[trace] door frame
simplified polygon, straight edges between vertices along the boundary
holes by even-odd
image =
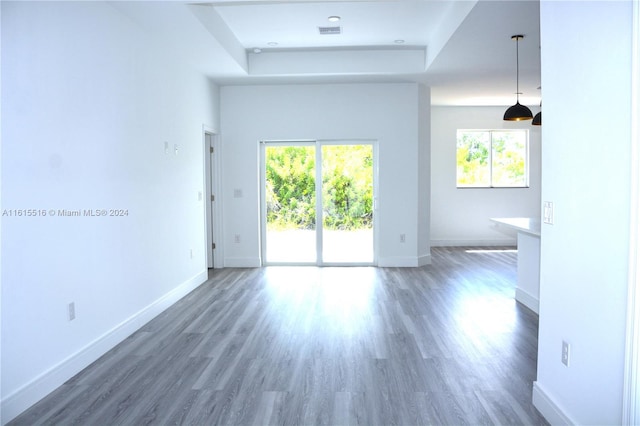
[[[378,174],[379,166],[378,141],[374,139],[362,139],[347,138],[343,139],[307,139],[285,140],[259,140],[260,152],[259,166],[260,170],[259,176],[260,196],[260,262],[262,266],[282,265],[301,266],[377,266],[378,262]],[[323,231],[322,218],[322,149],[323,145],[371,145],[373,153],[373,201],[372,211],[373,215],[373,257],[372,262],[347,262],[343,263],[329,262],[324,262],[322,258],[323,238]],[[266,156],[265,149],[266,145],[279,146],[315,146],[316,200],[316,262],[266,262],[266,184]],[[320,182],[320,192],[318,188],[318,182]]]
[[[631,198],[628,285],[628,294],[627,317],[625,347],[625,357],[622,423],[632,425],[640,423],[640,277],[640,125],[637,120],[632,120],[631,137]],[[637,117],[640,111],[640,0],[633,0],[632,70],[631,117]]]

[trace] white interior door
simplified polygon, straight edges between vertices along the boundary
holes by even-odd
[[[213,145],[213,134],[206,132],[205,135],[205,169],[206,177],[205,179],[206,193],[205,199],[206,229],[207,236],[206,245],[207,268],[214,268],[214,225],[214,196],[213,192],[214,176]]]

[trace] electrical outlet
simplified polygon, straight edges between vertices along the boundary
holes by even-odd
[[[406,241],[406,234],[400,234],[400,241],[401,243],[405,243]]]
[[[235,234],[234,239],[235,243],[240,243],[240,234]]]
[[[543,222],[547,224],[553,224],[554,222],[553,206],[553,202],[549,201],[545,201],[543,204]]]
[[[68,320],[70,321],[74,320],[76,316],[75,309],[75,302],[70,302],[68,305]]]
[[[570,345],[568,342],[564,341],[562,343],[562,356],[561,360],[564,365],[568,367],[569,367],[570,359]]]

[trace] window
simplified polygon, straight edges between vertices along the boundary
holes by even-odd
[[[528,130],[457,130],[457,188],[498,187],[528,187]]]

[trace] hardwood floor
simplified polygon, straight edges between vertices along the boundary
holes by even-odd
[[[56,424],[106,425],[127,424],[329,424],[333,425],[420,424],[547,424],[531,403],[532,382],[536,378],[537,316],[513,300],[516,272],[516,252],[480,248],[433,248],[433,264],[422,268],[344,268],[278,267],[216,270],[208,281],[16,419],[11,425]]]

